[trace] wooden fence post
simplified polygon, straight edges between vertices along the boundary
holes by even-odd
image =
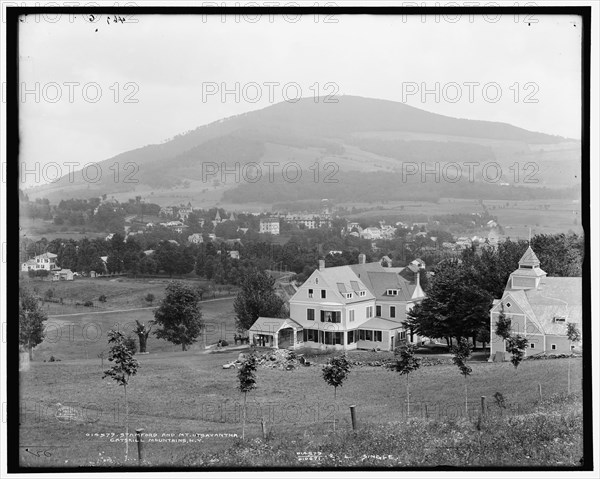
[[[541,383],[538,383],[538,389],[539,393],[540,401],[543,399],[542,392],[542,387]]]
[[[357,426],[356,419],[356,407],[355,405],[351,405],[350,408],[351,415],[352,429],[355,430],[356,430]]]
[[[486,396],[481,396],[481,413],[482,417],[484,417],[486,413],[485,408]]]
[[[266,424],[264,418],[261,418],[261,423],[263,438],[265,440],[267,440],[268,435],[266,427]]]
[[[141,464],[144,462],[144,450],[143,441],[141,436],[144,431],[143,427],[140,429],[136,429],[136,439],[138,450],[138,463]]]

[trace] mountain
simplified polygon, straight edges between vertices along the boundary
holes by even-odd
[[[137,195],[152,196],[155,202],[170,203],[175,198],[195,199],[199,203],[217,203],[224,198],[238,202],[259,201],[251,191],[263,189],[269,183],[291,183],[288,178],[298,168],[303,169],[303,182],[310,178],[319,183],[326,174],[349,175],[383,173],[394,176],[406,173],[406,163],[411,162],[424,169],[456,163],[475,162],[482,166],[495,162],[502,168],[502,176],[491,187],[501,182],[515,186],[560,188],[576,186],[580,179],[580,145],[578,141],[526,130],[504,123],[461,119],[432,113],[397,102],[350,96],[332,98],[307,98],[294,103],[283,102],[263,109],[220,120],[175,137],[169,141],[128,151],[100,163],[104,176],[96,183],[86,183],[79,174],[72,183],[67,176],[53,183],[27,190],[29,197],[66,198],[87,198],[104,194],[127,198]],[[117,162],[123,172],[117,182],[109,168]],[[438,196],[455,193],[446,184]],[[433,184],[427,195],[437,196],[437,186]],[[292,165],[286,180],[282,171],[286,165]],[[528,174],[538,182],[524,182]],[[457,194],[470,188],[461,186]],[[221,175],[215,168],[229,173]],[[296,190],[294,198],[303,193]]]

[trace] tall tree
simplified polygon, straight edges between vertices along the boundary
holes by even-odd
[[[28,351],[30,360],[32,359],[32,352],[33,348],[42,342],[44,338],[44,322],[48,319],[46,314],[42,311],[37,299],[25,286],[19,285],[19,344]]]
[[[103,379],[109,377],[115,381],[119,385],[124,387],[125,401],[126,405],[125,434],[125,460],[127,462],[129,446],[129,426],[128,421],[129,412],[127,390],[127,386],[131,377],[137,373],[139,365],[137,361],[133,356],[134,352],[127,346],[127,339],[123,333],[115,330],[108,331],[108,343],[110,347],[108,361],[116,363],[109,369],[104,371]]]
[[[188,346],[196,342],[202,331],[203,325],[201,308],[199,304],[199,297],[196,290],[192,287],[180,282],[175,281],[168,284],[166,291],[166,295],[159,307],[154,311],[155,322],[160,328],[154,332],[157,337],[182,346],[182,351],[186,351]]]
[[[255,270],[251,270],[243,278],[241,284],[241,288],[234,302],[234,310],[236,314],[236,324],[239,330],[248,330],[259,317],[284,317],[286,312],[284,300],[279,297],[275,292],[275,280],[264,271]]]

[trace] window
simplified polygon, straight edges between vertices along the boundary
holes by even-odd
[[[366,309],[366,317],[369,318],[373,317],[373,308],[372,306],[368,306]]]
[[[353,295],[352,293],[346,293],[346,299],[352,299]]]
[[[399,338],[402,340],[405,340],[406,338],[406,333],[405,331],[401,331],[399,334]]]
[[[320,319],[321,322],[334,323],[341,323],[341,312],[339,311],[327,311],[321,310]]]
[[[554,319],[555,322],[564,322],[566,321],[566,317],[564,316],[555,316]]]
[[[359,294],[360,297],[364,297],[366,295],[366,291],[360,291]]]
[[[326,299],[326,290],[322,289],[321,292],[321,297],[322,299]]]
[[[535,343],[530,343],[530,349],[535,349]]]
[[[343,332],[334,332],[333,335],[333,339],[334,343],[332,344],[336,344],[343,345]]]
[[[555,350],[557,349],[557,345],[555,344],[551,344],[551,350]]]
[[[394,296],[398,295],[398,290],[396,289],[388,289],[386,293],[387,295]]]
[[[359,340],[365,340],[365,330],[358,330],[359,334]]]
[[[509,308],[513,305],[509,302],[507,302],[506,305],[507,308]]]
[[[312,289],[308,289],[308,298],[313,298],[314,290]]]
[[[377,305],[376,308],[376,316],[380,317],[381,315],[381,306]]]
[[[382,340],[382,332],[380,331],[374,331],[374,340],[378,342],[381,342]]]
[[[575,345],[571,345],[570,348],[572,350],[576,349],[575,348]]]
[[[349,322],[353,322],[355,319],[355,310],[349,310]]]
[[[394,306],[390,306],[390,316],[391,318],[395,318],[396,316],[396,307]]]
[[[354,330],[350,330],[352,331],[348,331],[348,344],[355,343],[357,339],[356,331]]]
[[[307,310],[307,320],[312,321],[314,321],[315,317],[315,310],[310,308],[308,309]]]
[[[317,276],[315,279],[315,284],[319,284],[319,279]]]
[[[373,331],[371,330],[365,330],[365,340],[368,341],[372,341],[373,339]]]
[[[304,329],[303,332],[303,340],[305,341],[318,342],[318,335],[319,331],[318,330],[310,329]]]

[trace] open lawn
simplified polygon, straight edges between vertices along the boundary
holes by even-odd
[[[136,325],[135,321],[147,322],[153,319],[153,308],[130,311],[114,312],[93,312],[67,315],[51,316],[45,324],[46,328],[46,336],[43,342],[34,349],[34,360],[39,361],[48,360],[52,356],[59,360],[74,359],[94,359],[99,354],[107,349],[107,330],[118,328],[126,333],[131,333]],[[202,308],[203,318],[206,328],[206,345],[213,344],[224,338],[233,343],[233,336],[236,331],[233,307],[233,297],[223,299],[207,300],[200,303]],[[148,339],[148,351],[153,352],[177,351],[182,348],[156,338],[152,333]],[[204,339],[200,338],[198,342],[191,349],[203,349]]]
[[[142,278],[116,277],[104,277],[98,278],[78,277],[72,281],[52,281],[30,280],[28,285],[37,291],[42,298],[48,290],[52,290],[54,299],[63,298],[63,304],[47,302],[42,306],[49,315],[76,313],[85,313],[89,311],[142,308],[156,306],[164,298],[166,286],[173,280],[181,281],[196,288],[201,287],[205,288],[203,300],[235,295],[237,291],[235,287],[219,286],[208,291],[212,287],[209,282],[199,279]],[[87,301],[93,301],[93,310],[82,305]],[[148,294],[154,295],[153,303],[145,300]],[[102,294],[107,298],[105,302],[98,301]],[[80,306],[75,305],[80,302]]]
[[[238,357],[239,350],[212,355],[204,351],[164,352],[154,343],[150,355],[137,357],[141,367],[128,388],[130,403],[130,430],[144,428],[146,434],[157,434],[151,439],[176,439],[181,442],[146,442],[148,464],[182,465],[188,461],[193,464],[218,466],[228,462],[222,451],[236,444],[236,437],[210,437],[211,434],[241,434],[240,394],[238,390],[237,369],[223,370],[222,365]],[[83,360],[79,359],[50,363],[32,362],[30,370],[20,374],[21,410],[21,460],[23,465],[48,466],[110,465],[123,460],[124,443],[110,440],[124,432],[124,390],[109,379],[102,379],[100,359]],[[334,401],[333,390],[323,381],[319,363],[289,371],[259,367],[257,374],[257,389],[249,394],[247,440],[262,437],[260,422],[264,417],[273,442],[293,456],[294,444],[302,451],[308,436],[317,442],[331,439],[333,417],[337,418],[338,435],[350,430],[349,405],[356,405],[360,430],[382,427],[389,435],[406,425],[405,380],[396,373],[381,367],[355,366]],[[481,396],[488,397],[488,416],[534,414],[539,410],[538,382],[545,398],[567,392],[567,359],[524,361],[517,371],[510,363],[472,362],[473,374],[468,378],[469,414],[477,418]],[[464,417],[464,379],[453,364],[423,367],[411,376],[411,416],[434,421]],[[561,444],[564,453],[549,460],[563,461],[566,454],[575,462],[581,457],[580,437],[578,443]],[[581,359],[572,359],[572,384],[581,385]],[[370,452],[389,450],[389,438],[371,442]],[[497,391],[504,396],[506,409],[500,408],[492,398]],[[197,456],[219,453],[221,460],[201,461]],[[449,431],[434,424],[428,433],[442,435]],[[261,465],[260,453],[254,450],[251,465]],[[540,456],[517,459],[531,465],[540,460]],[[469,421],[463,435],[478,434]],[[37,457],[26,450],[46,450],[48,454]],[[65,406],[73,407],[70,421],[64,416]],[[579,409],[578,401],[572,401],[571,408]]]

